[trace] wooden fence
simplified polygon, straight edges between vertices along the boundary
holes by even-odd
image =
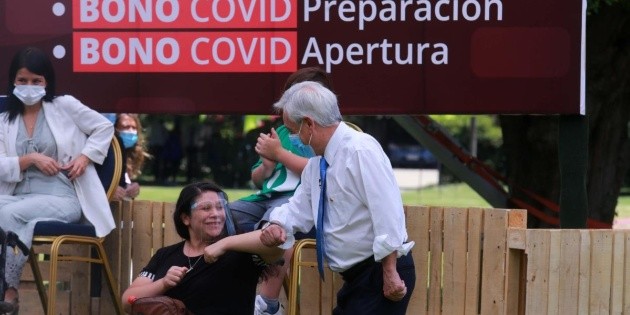
[[[469,208],[452,208],[405,206],[405,212],[407,228],[410,240],[416,243],[412,251],[416,269],[416,284],[407,313],[416,315],[425,314],[516,314],[519,303],[520,259],[511,259],[507,247],[508,230],[516,229],[524,230],[526,225],[526,212],[522,210],[508,210]],[[333,276],[329,270],[325,277],[332,280],[321,284],[314,260],[314,249],[308,249],[312,252],[301,253],[307,257],[300,259],[300,273],[299,314],[330,314],[335,304],[335,293],[341,285],[341,278]],[[507,271],[511,269],[516,271],[511,274]],[[303,263],[310,259],[313,263]]]
[[[417,243],[412,251],[416,266],[416,285],[407,314],[573,314],[594,313],[611,314],[630,313],[630,288],[626,290],[626,283],[630,283],[630,231],[596,230],[526,230],[526,213],[522,210],[513,210],[406,206],[405,211],[409,238]],[[106,239],[106,246],[115,276],[119,282],[119,292],[124,291],[157,249],[180,241],[172,224],[173,203],[136,201],[112,204],[118,227]],[[58,297],[58,309],[61,314],[115,314],[108,291],[102,290],[101,299],[89,299],[89,268],[75,262],[66,267],[65,277],[58,286],[62,288]],[[307,293],[319,283],[316,270],[307,270],[300,279],[300,314],[318,312],[318,305],[334,306],[334,290]],[[43,314],[27,268],[24,273],[21,294],[21,314]],[[323,310],[321,314],[328,314],[329,310]]]
[[[528,314],[630,314],[630,230],[545,230],[539,229],[515,232],[510,238],[509,246],[522,252],[527,261],[526,272],[526,310]]]

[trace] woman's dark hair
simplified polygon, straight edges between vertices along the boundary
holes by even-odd
[[[293,73],[288,77],[284,87],[284,91],[288,90],[292,86],[298,83],[306,81],[311,81],[318,82],[328,89],[334,92],[332,85],[332,80],[324,70],[318,67],[305,67],[307,68],[302,68]]]
[[[34,47],[26,47],[15,54],[11,62],[8,75],[7,102],[8,121],[11,122],[19,115],[23,114],[25,105],[13,94],[15,79],[19,70],[25,68],[29,71],[35,74],[44,76],[46,83],[46,94],[43,98],[44,101],[52,101],[55,96],[56,90],[56,85],[54,69],[48,56],[42,51]]]
[[[187,185],[181,191],[176,204],[175,210],[173,214],[173,218],[176,230],[179,236],[186,240],[190,240],[190,236],[188,228],[183,222],[180,215],[185,214],[191,217],[191,205],[195,202],[196,198],[205,192],[212,191],[216,192],[220,197],[226,201],[226,224],[233,224],[233,221],[231,217],[231,213],[227,207],[228,198],[224,191],[215,183],[204,181],[206,182],[198,182]],[[224,228],[223,234],[227,235],[226,229]]]

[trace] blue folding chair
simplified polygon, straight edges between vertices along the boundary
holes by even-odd
[[[4,112],[6,109],[7,103],[6,105],[7,97],[4,95],[0,95],[0,113]]]
[[[64,223],[56,221],[43,221],[36,224],[34,232],[33,245],[51,244],[50,253],[50,276],[47,296],[37,259],[37,255],[32,246],[29,255],[30,264],[37,285],[39,296],[46,314],[50,315],[55,314],[55,306],[57,289],[56,284],[58,272],[58,265],[60,261],[72,261],[87,262],[92,264],[91,281],[91,297],[100,297],[101,278],[100,266],[104,267],[109,292],[119,315],[124,314],[116,281],[113,276],[112,270],[103,244],[104,238],[96,236],[94,227],[90,224],[70,223]],[[106,158],[102,165],[97,167],[97,171],[109,200],[111,200],[118,185],[122,171],[122,152],[118,140],[114,136]],[[74,245],[88,245],[91,249],[91,255],[82,256],[68,255],[62,255],[59,250],[61,246],[66,244]]]

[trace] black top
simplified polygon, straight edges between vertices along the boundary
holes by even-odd
[[[167,296],[181,300],[192,313],[201,315],[230,314],[230,315],[253,314],[256,287],[263,268],[260,264],[259,256],[248,253],[228,251],[213,264],[206,264],[202,256],[190,257],[185,256],[183,252],[184,241],[170,246],[159,249],[139,275],[157,280],[164,277],[171,266],[194,266],[178,285],[165,292]]]

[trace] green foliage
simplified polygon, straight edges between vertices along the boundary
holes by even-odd
[[[487,142],[490,146],[499,147],[502,143],[502,135],[500,125],[499,127],[497,116],[493,115],[431,115],[431,118],[438,122],[448,130],[463,144],[468,144],[470,133],[471,118],[476,117],[477,135],[479,142]]]
[[[484,163],[497,171],[502,172],[505,164],[505,157],[502,150],[502,131],[499,122],[498,116],[494,115],[431,115],[431,117],[445,128],[451,136],[457,140],[459,144],[470,151],[471,139],[471,118],[475,117],[475,122],[477,133],[477,158]],[[452,175],[448,169],[444,168],[440,179],[447,182],[457,181]]]
[[[587,12],[589,15],[592,14],[597,14],[602,6],[609,6],[618,5],[625,8],[626,9],[630,9],[630,1],[626,0],[588,0],[587,3]]]

